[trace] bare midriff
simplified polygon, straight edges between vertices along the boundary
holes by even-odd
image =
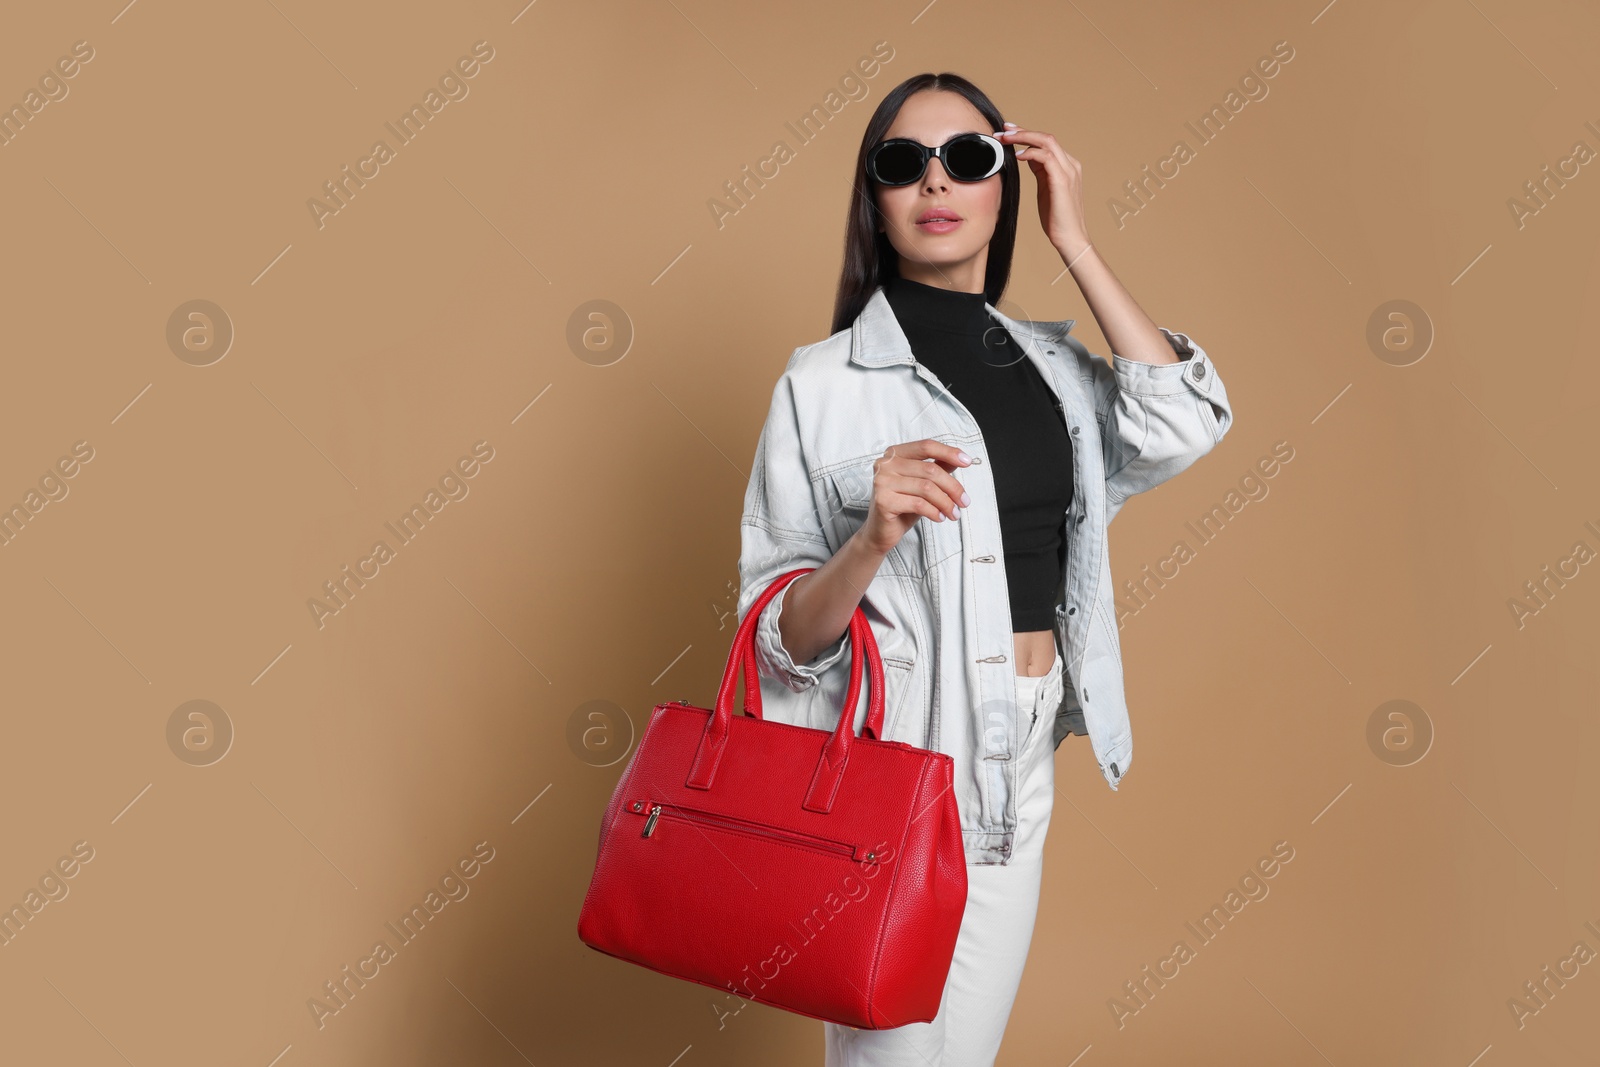
[[[1036,631],[1014,632],[1014,657],[1016,674],[1035,677],[1046,675],[1053,665],[1056,655],[1055,637],[1053,630],[1038,630]]]

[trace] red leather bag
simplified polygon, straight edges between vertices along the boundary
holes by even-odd
[[[831,732],[763,719],[754,651],[755,624],[763,608],[784,585],[815,567],[781,574],[752,605],[733,640],[714,710],[675,701],[658,705],[607,806],[601,826],[596,866],[577,922],[580,940],[603,953],[667,974],[810,1017],[868,1030],[931,1021],[938,1011],[966,902],[967,876],[950,755],[880,739],[884,699],[883,664],[868,620],[858,605],[850,625],[851,677],[839,723]],[[853,730],[864,660],[869,680],[867,717],[860,737]],[[740,665],[745,677],[745,716],[732,713]]]

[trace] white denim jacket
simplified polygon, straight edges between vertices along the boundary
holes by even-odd
[[[952,755],[967,863],[1007,864],[1016,827],[1017,759],[1029,725],[1018,720],[1010,609],[998,507],[985,443],[974,417],[915,356],[880,286],[850,328],[795,350],[778,382],[759,438],[741,520],[739,620],[774,577],[797,567],[821,567],[865,520],[872,492],[873,462],[894,444],[928,437],[962,448],[974,461],[954,472],[972,500],[956,521],[919,520],[888,555],[860,601],[881,651],[885,677],[884,737]],[[1168,366],[1095,356],[1068,334],[1075,321],[1015,321],[986,303],[985,308],[1037,366],[1072,434],[1075,496],[1063,519],[1069,548],[1056,608],[1055,640],[1064,661],[1064,697],[1053,724],[1054,748],[1070,733],[1087,733],[1097,761],[1112,790],[1131,765],[1132,749],[1106,529],[1126,499],[1183,471],[1220,442],[1233,421],[1226,391],[1207,354],[1184,334],[1160,328],[1181,360]],[[842,713],[850,666],[849,636],[842,635],[808,664],[796,664],[781,642],[778,620],[791,583],[766,606],[756,628],[756,656],[765,718],[831,731]],[[865,684],[853,720],[858,734],[866,717]]]

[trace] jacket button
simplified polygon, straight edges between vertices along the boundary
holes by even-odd
[[[1067,610],[1067,614],[1071,615],[1075,613],[1075,606],[1070,606]]]
[[[1077,524],[1081,524],[1084,520],[1085,516],[1081,514],[1076,519]]]
[[[1120,776],[1117,765],[1114,761],[1110,764],[1110,768],[1114,776]]]
[[[1080,434],[1080,427],[1075,426],[1071,428],[1071,434],[1076,436]]]
[[[1205,368],[1203,363],[1195,363],[1192,367],[1192,375],[1195,380],[1201,380],[1205,374]]]

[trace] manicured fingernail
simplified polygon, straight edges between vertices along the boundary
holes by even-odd
[[[964,491],[960,498],[960,504],[963,506],[970,506],[970,495]]]
[[[1008,127],[1016,127],[1017,124],[1010,122],[1005,122],[1004,125]]]
[[[955,506],[952,510],[952,518],[958,519],[960,514],[960,508]]]
[[[971,464],[971,457],[963,451],[957,453],[959,458],[964,464]]]

